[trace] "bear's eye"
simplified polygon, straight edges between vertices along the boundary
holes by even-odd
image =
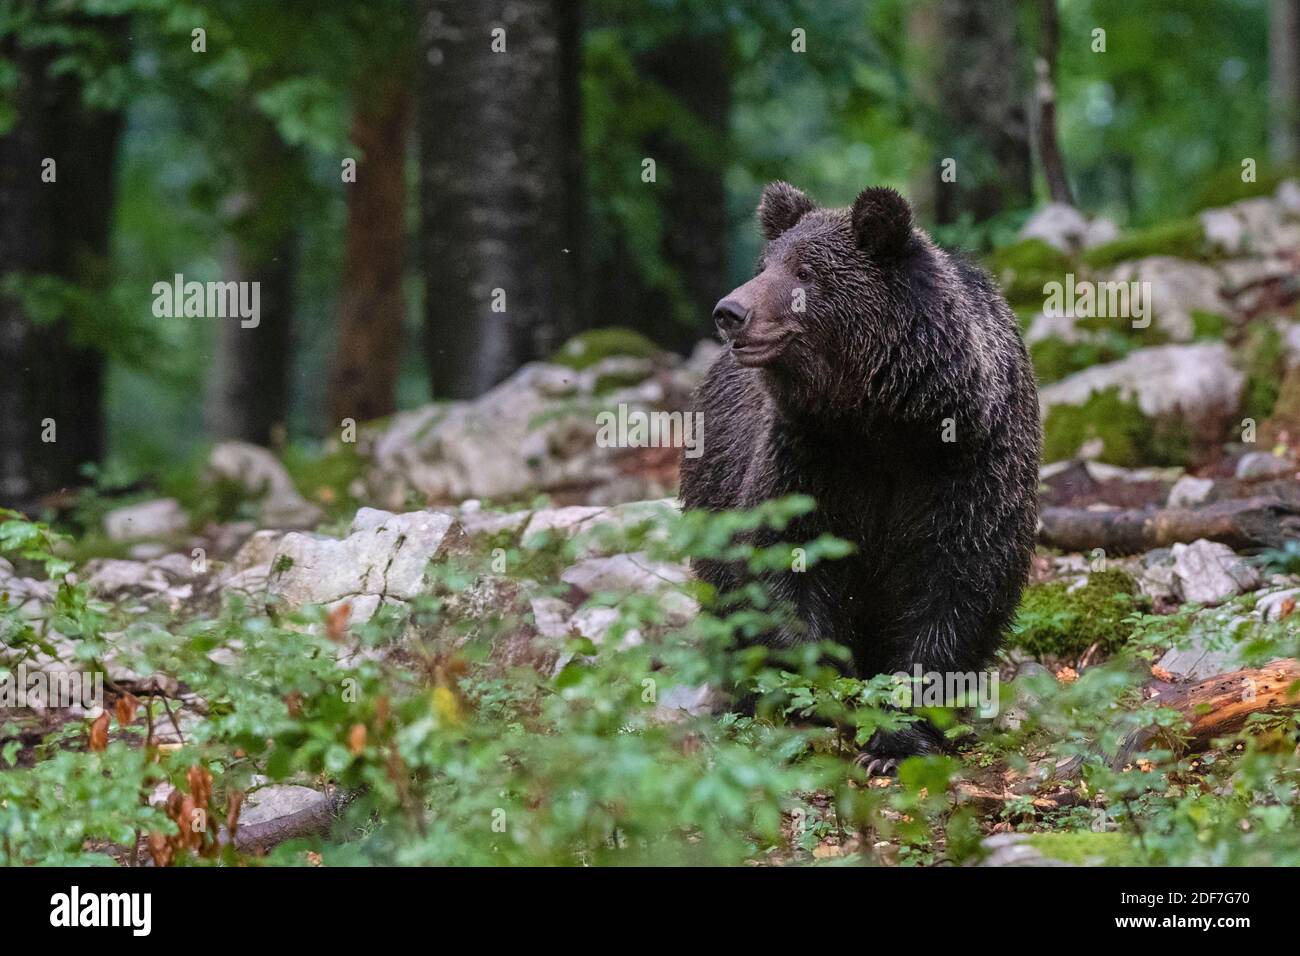
[[[796,278],[801,282],[807,283],[812,281],[814,277],[813,271],[806,265],[800,265],[795,273]]]

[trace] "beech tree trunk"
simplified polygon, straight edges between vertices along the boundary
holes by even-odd
[[[1011,5],[978,0],[937,0],[938,49],[934,60],[935,103],[939,112],[935,132],[940,163],[936,173],[935,211],[939,223],[954,223],[967,213],[978,223],[1006,210],[1027,207],[1032,201],[1032,168],[1015,21]],[[955,181],[946,181],[943,159],[956,159]]]
[[[1275,162],[1285,164],[1296,163],[1300,158],[1300,0],[1270,0],[1269,49],[1270,77],[1270,155]]]
[[[426,282],[424,309],[427,361],[435,397],[472,397],[494,386],[524,363],[548,355],[575,326],[575,299],[582,234],[582,197],[574,192],[580,146],[577,77],[579,4],[568,0],[519,0],[467,3],[462,0],[424,0],[424,42],[419,113],[421,193],[421,269]]]
[[[122,125],[121,112],[88,108],[83,102],[81,83],[74,73],[49,76],[54,50],[23,47],[7,36],[0,53],[17,67],[16,123],[0,140],[0,268],[6,281],[22,282],[22,277],[51,276],[91,289],[105,289],[110,275],[107,264],[117,151]],[[0,292],[0,504],[29,509],[39,496],[78,483],[81,465],[100,460],[104,447],[104,356],[97,343],[79,341],[70,316],[63,316],[48,324],[36,324],[17,295]],[[100,30],[107,45],[120,48],[122,59],[126,56],[126,22],[120,18],[76,17],[76,28]],[[42,181],[45,160],[54,160],[54,182]]]
[[[1059,42],[1059,18],[1056,0],[1040,0],[1038,51],[1035,60],[1035,95],[1037,107],[1036,121],[1039,159],[1052,201],[1074,206],[1074,201],[1057,135],[1056,92],[1057,57]]]
[[[224,281],[258,282],[260,305],[257,325],[248,327],[237,317],[213,318],[219,325],[217,348],[209,391],[208,418],[213,436],[220,440],[239,440],[267,446],[281,443],[288,414],[293,305],[297,258],[297,227],[302,181],[299,155],[284,144],[270,121],[248,108],[231,121],[225,161],[234,164],[236,187],[225,199]]]
[[[667,349],[686,353],[701,339],[713,335],[713,306],[728,292],[727,243],[728,228],[724,179],[725,157],[720,149],[709,148],[706,156],[661,131],[644,139],[644,155],[656,161],[658,182],[642,187],[656,191],[663,230],[659,253],[678,285],[674,291],[651,287],[638,268],[632,251],[623,244],[606,252],[594,278],[598,293],[593,313],[607,322],[633,328]],[[676,99],[721,144],[726,142],[731,103],[730,38],[726,33],[685,34],[668,41],[638,60],[645,78]]]
[[[395,410],[404,313],[403,280],[405,235],[404,222],[406,194],[405,152],[411,100],[403,75],[385,82],[374,94],[362,98],[353,118],[352,139],[363,155],[357,159],[356,182],[344,185],[348,191],[343,284],[338,316],[338,332],[330,383],[329,406],[330,427],[338,427],[345,417],[361,422],[388,415]]]

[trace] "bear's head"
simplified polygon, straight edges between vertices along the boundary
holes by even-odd
[[[809,406],[833,399],[827,392],[854,387],[850,382],[890,351],[887,345],[899,335],[897,313],[908,302],[908,260],[924,255],[930,245],[913,229],[911,208],[895,190],[879,187],[864,189],[849,208],[819,209],[803,192],[782,181],[766,186],[756,214],[766,243],[754,277],[722,298],[714,310],[715,323],[739,365],[765,370],[768,382],[787,397]]]

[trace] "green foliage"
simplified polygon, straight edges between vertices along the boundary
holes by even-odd
[[[1134,579],[1119,569],[1089,573],[1086,583],[1077,587],[1066,581],[1055,581],[1032,585],[1026,589],[1012,630],[1011,643],[1033,654],[1064,658],[1075,658],[1096,643],[1103,652],[1111,653],[1122,646],[1133,630],[1125,620],[1142,603]]]
[[[1192,451],[1192,437],[1182,420],[1154,421],[1143,415],[1135,400],[1122,398],[1117,387],[1092,393],[1082,405],[1056,404],[1049,410],[1044,426],[1044,460],[1055,461],[1074,457],[1086,442],[1100,440],[1102,448],[1098,460],[1127,467],[1184,464]]]

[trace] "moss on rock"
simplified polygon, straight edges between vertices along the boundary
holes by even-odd
[[[1034,585],[1025,590],[1012,631],[1011,644],[1037,656],[1072,657],[1081,654],[1095,643],[1109,653],[1128,640],[1130,629],[1123,621],[1142,601],[1136,581],[1124,571],[1114,569],[1090,574],[1085,584],[1071,589],[1071,582],[1055,581]]]
[[[1160,255],[1196,260],[1207,260],[1213,258],[1199,218],[1193,217],[1159,224],[1133,231],[1117,240],[1097,246],[1083,253],[1083,263],[1092,268],[1106,268],[1125,261]]]
[[[1044,461],[1056,461],[1074,457],[1087,442],[1100,441],[1102,447],[1096,457],[1100,461],[1125,467],[1139,467],[1145,465],[1173,465],[1187,463],[1193,448],[1193,437],[1187,424],[1179,419],[1155,420],[1148,418],[1133,399],[1122,397],[1118,387],[1093,393],[1083,405],[1058,404],[1049,409],[1044,426]]]
[[[1045,297],[1044,286],[1051,282],[1062,282],[1065,275],[1076,270],[1073,260],[1067,255],[1040,239],[1026,239],[994,251],[987,258],[986,263],[1001,285],[1004,295],[1013,306],[1032,305],[1035,310],[1041,309]]]
[[[584,370],[604,359],[614,356],[628,356],[640,358],[655,358],[663,351],[646,337],[635,331],[620,327],[607,327],[585,331],[567,341],[551,358],[551,362],[579,370]]]

